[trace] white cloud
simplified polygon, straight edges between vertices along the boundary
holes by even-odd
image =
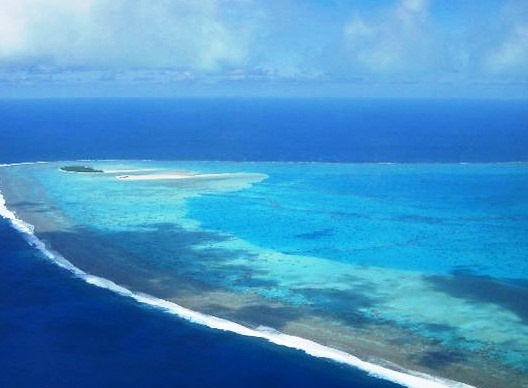
[[[497,52],[492,54],[488,59],[488,64],[493,72],[512,72],[522,71],[528,74],[528,24],[516,26],[499,48]]]
[[[485,61],[486,70],[498,74],[517,74],[528,75],[528,3],[524,2],[513,1],[505,4],[501,17],[501,39],[489,48]]]
[[[315,82],[356,80],[370,84],[413,82],[448,82],[453,85],[486,79],[497,82],[520,79],[509,75],[528,77],[528,3],[524,0],[506,0],[500,4],[484,2],[471,6],[466,2],[448,4],[440,0],[389,0],[382,2],[336,2],[332,5],[298,0],[0,0],[0,71],[47,80],[93,79],[92,74],[129,74],[114,79],[125,82],[134,79],[150,82],[214,82],[218,80],[272,82],[284,81]]]
[[[243,18],[229,18],[229,7],[235,2],[242,13],[251,3],[246,0],[156,0],[0,0],[0,63],[8,64],[29,63],[59,67],[110,67],[114,66],[135,67],[166,67],[193,68],[212,71],[223,65],[235,65],[243,62],[246,56],[251,35],[250,23],[244,23]]]
[[[367,70],[390,73],[419,68],[427,60],[428,42],[428,0],[399,0],[396,5],[381,15],[366,17],[356,14],[345,27],[344,35],[349,55],[353,63]]]

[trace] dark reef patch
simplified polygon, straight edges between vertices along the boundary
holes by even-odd
[[[380,301],[379,299],[371,296],[368,291],[354,290],[335,290],[326,288],[322,289],[316,288],[300,288],[295,290],[306,299],[314,308],[317,311],[335,318],[344,321],[348,324],[356,327],[362,325],[372,323],[372,320],[366,316],[360,309],[375,307]]]
[[[429,351],[424,353],[417,357],[417,362],[422,365],[430,368],[441,369],[447,367],[452,364],[461,362],[466,359],[462,353],[455,351],[449,351]]]
[[[496,304],[515,313],[526,324],[528,324],[528,287],[524,287],[519,284],[512,284],[506,283],[484,276],[477,276],[457,274],[457,275],[442,276],[438,275],[430,276],[424,278],[429,282],[438,290],[454,297],[468,300],[474,303],[491,303]]]

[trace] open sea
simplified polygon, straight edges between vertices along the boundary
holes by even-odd
[[[83,387],[345,387],[437,386],[528,387],[528,101],[501,101],[258,99],[54,99],[0,101],[0,307],[0,387]],[[60,167],[85,164],[101,172],[63,172]]]

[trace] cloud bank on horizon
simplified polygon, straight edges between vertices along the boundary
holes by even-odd
[[[209,85],[209,89],[235,86],[248,92],[260,85],[312,85],[313,90],[323,86],[339,94],[354,88],[359,94],[369,88],[390,94],[404,85],[421,85],[418,89],[472,87],[476,85],[508,87],[528,90],[528,0],[490,0],[485,2],[466,0],[381,0],[377,2],[333,0],[199,0],[0,0],[0,85],[7,89],[30,85],[35,90],[57,85],[69,85],[80,90],[86,85],[173,85]]]

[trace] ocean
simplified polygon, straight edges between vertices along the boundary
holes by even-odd
[[[526,161],[527,117],[525,101],[449,100],[405,100],[279,99],[146,99],[2,100],[0,107],[2,126],[0,136],[1,162],[20,162],[42,160],[111,159],[269,161],[370,162],[450,163]]]
[[[528,380],[528,305],[528,236],[528,106],[524,101],[460,101],[269,99],[101,100],[5,100],[0,102],[0,189],[6,201],[3,217],[11,217],[8,208],[36,229],[20,224],[17,232],[6,218],[1,222],[2,296],[1,336],[2,386],[330,386],[456,385],[455,381],[480,386],[523,386]],[[64,172],[61,166],[87,164],[103,173]]]

